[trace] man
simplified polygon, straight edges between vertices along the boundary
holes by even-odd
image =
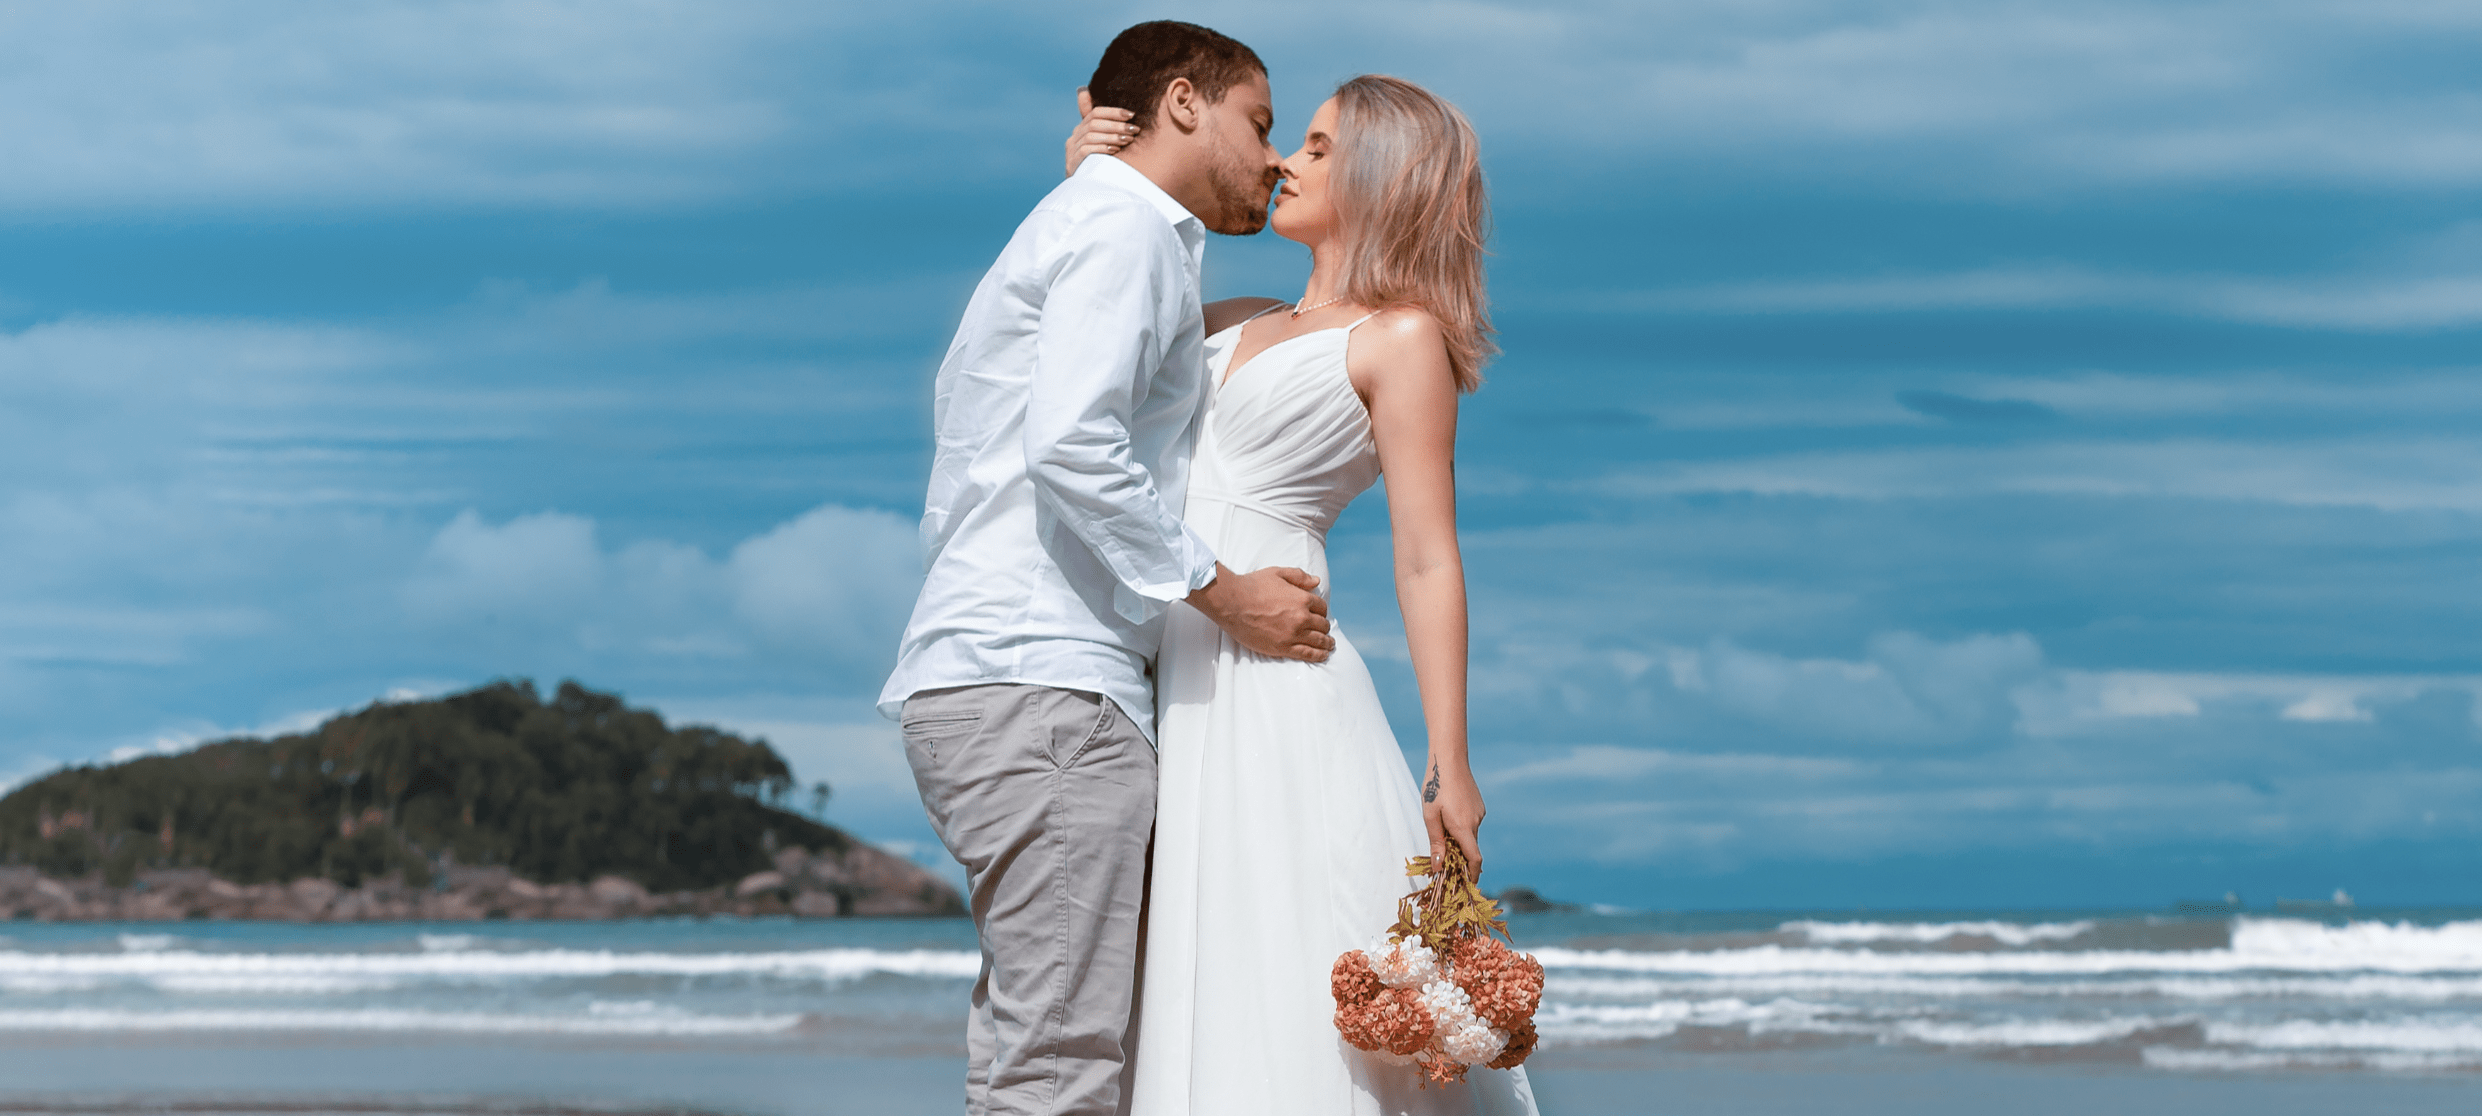
[[[1113,40],[1089,84],[1096,103],[1133,110],[1140,132],[1119,156],[1092,155],[1023,222],[977,289],[937,376],[936,451],[922,531],[929,571],[879,708],[900,721],[926,810],[949,851],[965,866],[984,958],[969,1017],[968,1113],[1115,1113],[1123,1108],[1156,778],[1151,670],[1168,605],[1185,600],[1254,652],[1321,662],[1333,644],[1315,579],[1300,570],[1227,571],[1181,520],[1190,459],[1209,395],[1198,278],[1205,232],[1257,233],[1279,174],[1266,69],[1248,47],[1200,26],[1166,21],[1136,25]]]

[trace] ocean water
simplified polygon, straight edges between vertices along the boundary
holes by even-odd
[[[296,925],[215,923],[0,925],[0,1095],[415,1095],[682,1104],[744,1112],[953,1111],[964,999],[979,962],[964,921],[718,920],[594,923]],[[2137,912],[1577,913],[1516,916],[1511,929],[1548,969],[1537,1077],[1545,1098],[1643,1095],[1620,1081],[1776,1080],[1803,1072],[1883,1081],[2015,1073],[2104,1075],[2139,1090],[2218,1080],[2362,1087],[2409,1081],[2482,1112],[2482,909],[2430,909],[2192,918]]]

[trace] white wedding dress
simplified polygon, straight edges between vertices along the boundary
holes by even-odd
[[[1242,649],[1195,610],[1174,605],[1157,665],[1160,783],[1132,1105],[1134,1116],[1387,1116],[1402,1114],[1533,1114],[1536,1110],[1524,1072],[1475,1068],[1464,1085],[1423,1089],[1416,1069],[1388,1064],[1343,1044],[1334,1026],[1329,973],[1336,956],[1386,929],[1406,891],[1405,859],[1428,853],[1428,837],[1415,784],[1361,658],[1338,625],[1334,654],[1322,665],[1272,659]],[[1195,455],[1186,518],[1230,570],[1295,566],[1327,580],[1324,531],[1381,473],[1368,414],[1345,374],[1350,325],[1278,341],[1226,378],[1240,325],[1207,339],[1209,373],[1219,381]]]

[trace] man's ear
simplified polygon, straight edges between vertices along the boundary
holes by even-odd
[[[1168,84],[1158,112],[1164,120],[1184,133],[1194,132],[1202,125],[1204,103],[1193,83],[1187,77],[1176,77]]]

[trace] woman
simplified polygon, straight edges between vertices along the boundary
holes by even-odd
[[[1385,474],[1399,599],[1429,735],[1424,781],[1417,792],[1362,660],[1338,625],[1333,656],[1319,664],[1263,658],[1240,647],[1195,610],[1174,605],[1157,667],[1160,788],[1132,1104],[1137,1116],[1534,1112],[1524,1072],[1472,1069],[1466,1085],[1423,1089],[1416,1072],[1345,1046],[1333,1025],[1329,966],[1393,922],[1406,859],[1456,843],[1476,867],[1483,803],[1466,758],[1466,602],[1456,533],[1452,462],[1459,393],[1477,388],[1490,345],[1481,259],[1487,206],[1473,130],[1451,104],[1401,79],[1368,75],[1348,81],[1317,112],[1276,196],[1271,227],[1310,248],[1313,266],[1301,302],[1235,299],[1208,307],[1207,367],[1218,386],[1195,456],[1185,516],[1230,569],[1291,565],[1327,579],[1324,533],[1354,496]],[[1070,162],[1114,150],[1133,133],[1123,110],[1092,110],[1069,141]]]

